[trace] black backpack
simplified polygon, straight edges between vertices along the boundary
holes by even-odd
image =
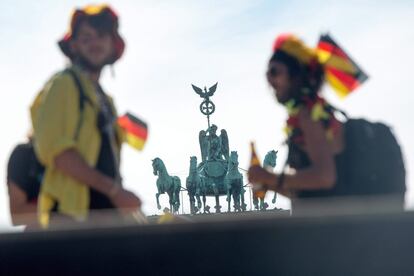
[[[396,194],[403,195],[406,189],[405,182],[405,175],[406,175],[402,153],[399,145],[391,129],[383,123],[376,123],[370,122],[364,119],[349,119],[344,123],[345,137],[345,151],[336,157],[337,172],[338,172],[336,185],[331,190],[305,191],[299,193],[299,197],[316,197],[333,196],[356,195],[383,195]],[[288,143],[289,150],[287,164],[296,169],[306,168],[310,163],[306,153],[293,143]]]
[[[353,186],[348,187],[354,192],[358,194],[404,194],[406,189],[405,182],[406,173],[401,149],[391,129],[387,125],[378,122],[374,123],[363,119],[350,119],[345,124],[346,147],[347,146],[345,157],[348,162],[353,162],[352,169],[348,172],[352,174],[349,180],[350,184],[357,183],[363,183],[363,185]],[[361,179],[354,179],[351,177],[358,177]]]

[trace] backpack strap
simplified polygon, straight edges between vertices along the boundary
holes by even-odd
[[[345,111],[334,106],[330,104],[329,105],[334,112],[337,112],[341,114],[345,119],[347,122],[350,119],[348,115]]]
[[[87,97],[80,80],[76,73],[75,73],[73,69],[69,68],[68,68],[64,71],[71,75],[74,81],[76,86],[79,93],[79,106],[80,114],[77,126],[75,133],[75,140],[77,140],[79,135],[80,129],[82,124],[85,104],[87,102],[91,104],[91,100]]]

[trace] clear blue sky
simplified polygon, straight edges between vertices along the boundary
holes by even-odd
[[[280,145],[284,138],[282,133],[285,117],[284,109],[276,104],[265,81],[264,73],[273,38],[281,32],[294,32],[311,45],[315,45],[320,33],[328,30],[366,71],[372,77],[365,85],[345,100],[339,101],[328,87],[324,92],[325,96],[336,105],[348,111],[351,116],[383,121],[393,126],[404,150],[408,175],[408,206],[414,206],[414,196],[411,192],[411,172],[414,168],[414,141],[411,109],[414,103],[412,88],[412,72],[414,40],[414,3],[410,1],[241,1],[138,1],[126,0],[121,1],[108,1],[120,15],[120,30],[128,44],[125,55],[115,66],[116,77],[112,78],[108,71],[104,73],[102,81],[107,91],[114,96],[120,112],[130,111],[139,115],[150,123],[150,135],[146,150],[141,153],[126,147],[123,152],[122,169],[126,186],[135,191],[144,199],[146,214],[156,213],[155,198],[155,178],[152,174],[151,159],[157,156],[164,160],[171,174],[179,175],[184,184],[191,154],[199,156],[198,131],[206,126],[206,120],[197,109],[201,99],[191,90],[190,83],[202,86],[219,82],[218,90],[213,99],[218,109],[211,119],[220,128],[226,128],[229,134],[231,150],[238,150],[241,167],[248,167],[248,141],[256,139],[261,157],[270,149],[280,149],[279,170],[286,152]],[[85,5],[88,1],[21,1],[3,0],[0,18],[0,70],[3,99],[0,103],[2,134],[0,149],[0,178],[5,179],[6,163],[13,145],[23,140],[30,127],[28,108],[36,93],[53,73],[63,68],[66,63],[55,42],[65,33],[72,8]],[[8,227],[9,221],[6,184],[0,186],[0,226]],[[280,199],[278,207],[289,208],[287,199]],[[167,203],[165,195],[161,202]]]

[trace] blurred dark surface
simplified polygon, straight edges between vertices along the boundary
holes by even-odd
[[[187,274],[200,275],[348,275],[412,275],[414,271],[414,263],[412,255],[414,247],[414,213],[410,212],[384,214],[308,216],[304,217],[290,217],[268,214],[264,215],[228,216],[224,219],[163,225],[131,226],[4,234],[0,235],[0,275],[20,275],[24,273],[51,275],[85,275],[183,275]]]

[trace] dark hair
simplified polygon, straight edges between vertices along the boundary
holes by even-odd
[[[285,64],[287,67],[290,78],[300,79],[303,83],[301,85],[309,89],[312,93],[317,94],[321,87],[324,81],[324,68],[320,63],[316,61],[310,65],[306,65],[302,63],[297,59],[283,51],[278,50],[272,55],[269,62],[279,62]]]
[[[92,27],[100,34],[113,34],[116,29],[115,23],[108,12],[104,12],[99,14],[90,16],[83,16],[77,23],[74,27],[72,33],[72,37],[76,38],[79,32],[79,27],[84,23],[86,23]]]

